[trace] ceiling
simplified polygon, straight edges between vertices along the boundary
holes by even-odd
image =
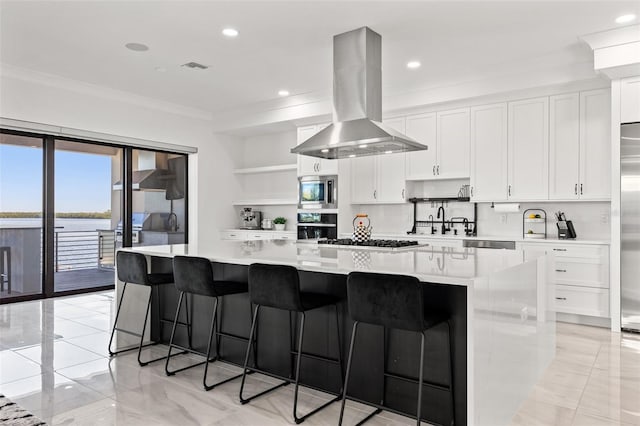
[[[398,94],[499,76],[523,73],[532,69],[582,66],[593,70],[591,49],[579,40],[579,36],[616,27],[615,17],[627,13],[640,14],[640,2],[594,1],[512,1],[492,2],[470,1],[425,2],[373,1],[256,2],[168,1],[4,1],[0,2],[0,60],[3,64],[69,78],[211,112],[258,108],[280,102],[277,91],[285,88],[293,95],[330,95],[332,86],[332,35],[367,25],[383,37],[383,94]],[[145,43],[150,49],[146,52],[134,52],[123,47],[128,42]],[[220,30],[229,26],[238,29],[241,35],[234,39],[223,38]],[[208,70],[193,70],[179,66],[192,60],[210,66]],[[415,71],[406,68],[408,60],[420,60],[423,66]]]

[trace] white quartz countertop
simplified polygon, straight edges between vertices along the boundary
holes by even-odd
[[[473,236],[469,237],[462,235],[421,234],[383,233],[373,233],[371,238],[378,239],[407,239],[411,240],[415,239],[424,240],[449,240],[454,241],[461,240],[479,240],[502,241],[511,241],[524,243],[547,244],[574,244],[597,245],[608,245],[611,243],[607,240],[572,239],[564,240],[556,238],[538,239],[526,239],[521,236],[516,237],[502,236]],[[340,238],[349,238],[351,234],[345,233],[341,233]]]
[[[217,240],[206,244],[185,244],[148,246],[122,249],[152,256],[169,257],[180,255],[203,257],[215,262],[248,265],[254,263],[261,263],[291,265],[301,270],[327,273],[344,274],[355,271],[410,275],[427,282],[469,286],[477,279],[525,263],[523,252],[518,250],[501,250],[441,247],[431,244],[415,248],[396,251],[390,250],[366,250],[355,248],[339,248],[314,244],[283,240],[265,240],[249,241]]]

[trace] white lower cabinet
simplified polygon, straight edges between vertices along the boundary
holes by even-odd
[[[609,283],[609,247],[605,245],[554,244],[532,243],[521,243],[520,248],[524,250],[526,255],[527,251],[538,251],[543,250],[548,254],[553,255],[552,260],[550,279],[555,291],[551,301],[553,308],[560,313],[583,315],[608,318],[610,314]]]
[[[560,285],[556,285],[555,294],[555,310],[558,312],[599,317],[609,317],[609,289],[604,289],[572,286]]]
[[[248,231],[244,230],[229,230],[225,231],[220,231],[221,239],[226,240],[247,240],[248,238]]]
[[[222,240],[246,240],[244,241],[253,240],[297,240],[296,231],[279,231],[257,230],[225,230],[220,232]]]

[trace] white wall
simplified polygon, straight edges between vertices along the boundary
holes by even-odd
[[[242,154],[239,137],[212,134],[211,123],[206,113],[116,91],[52,76],[26,72],[17,73],[11,68],[3,67],[0,71],[0,117],[135,138],[198,148],[198,154],[191,155],[189,159],[190,176],[189,183],[190,196],[189,201],[190,222],[189,237],[190,242],[205,241],[215,237],[218,229],[228,227],[235,223],[234,211],[230,206],[232,197],[238,190],[238,184],[229,178],[233,166]]]

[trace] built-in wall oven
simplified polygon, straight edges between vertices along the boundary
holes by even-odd
[[[337,176],[331,175],[329,176],[303,176],[299,177],[298,204],[299,209],[335,209],[338,207],[337,199],[338,195],[337,190]]]
[[[297,219],[297,240],[318,239],[324,239],[328,238],[333,239],[337,238],[337,213],[333,212],[310,211],[298,210]]]

